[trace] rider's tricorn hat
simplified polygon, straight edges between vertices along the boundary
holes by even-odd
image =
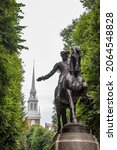
[[[67,55],[70,53],[67,51],[61,51],[60,54],[62,55],[66,54],[64,55]]]

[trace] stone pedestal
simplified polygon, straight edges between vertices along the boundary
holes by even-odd
[[[53,140],[53,142],[50,148],[50,150],[99,150],[99,145],[95,137],[95,136],[92,135],[89,128],[88,127],[77,123],[77,124],[70,123],[70,124],[65,125],[62,129],[61,134],[56,135],[56,136]]]

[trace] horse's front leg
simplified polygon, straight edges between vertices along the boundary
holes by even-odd
[[[68,98],[70,106],[71,114],[71,119],[72,123],[77,123],[77,120],[75,116],[74,108],[74,104],[72,99],[71,92],[68,88],[67,90]]]
[[[72,109],[70,107],[70,121],[73,122],[73,121],[72,118],[73,120],[72,115]],[[74,112],[76,115],[76,104],[74,104]]]
[[[61,123],[60,118],[60,114],[57,114],[58,124],[57,134],[58,133],[60,133],[61,129]]]

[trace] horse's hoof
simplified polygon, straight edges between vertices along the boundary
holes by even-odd
[[[57,134],[61,134],[61,130],[60,128],[57,132]]]

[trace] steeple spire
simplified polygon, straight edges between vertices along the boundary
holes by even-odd
[[[32,85],[30,93],[36,93],[35,84],[35,78],[34,65],[34,60],[33,62],[33,70],[32,81]]]
[[[31,87],[29,100],[36,100],[36,94],[35,81],[35,75],[34,64],[34,60],[33,62],[33,68],[32,81],[32,86]]]

